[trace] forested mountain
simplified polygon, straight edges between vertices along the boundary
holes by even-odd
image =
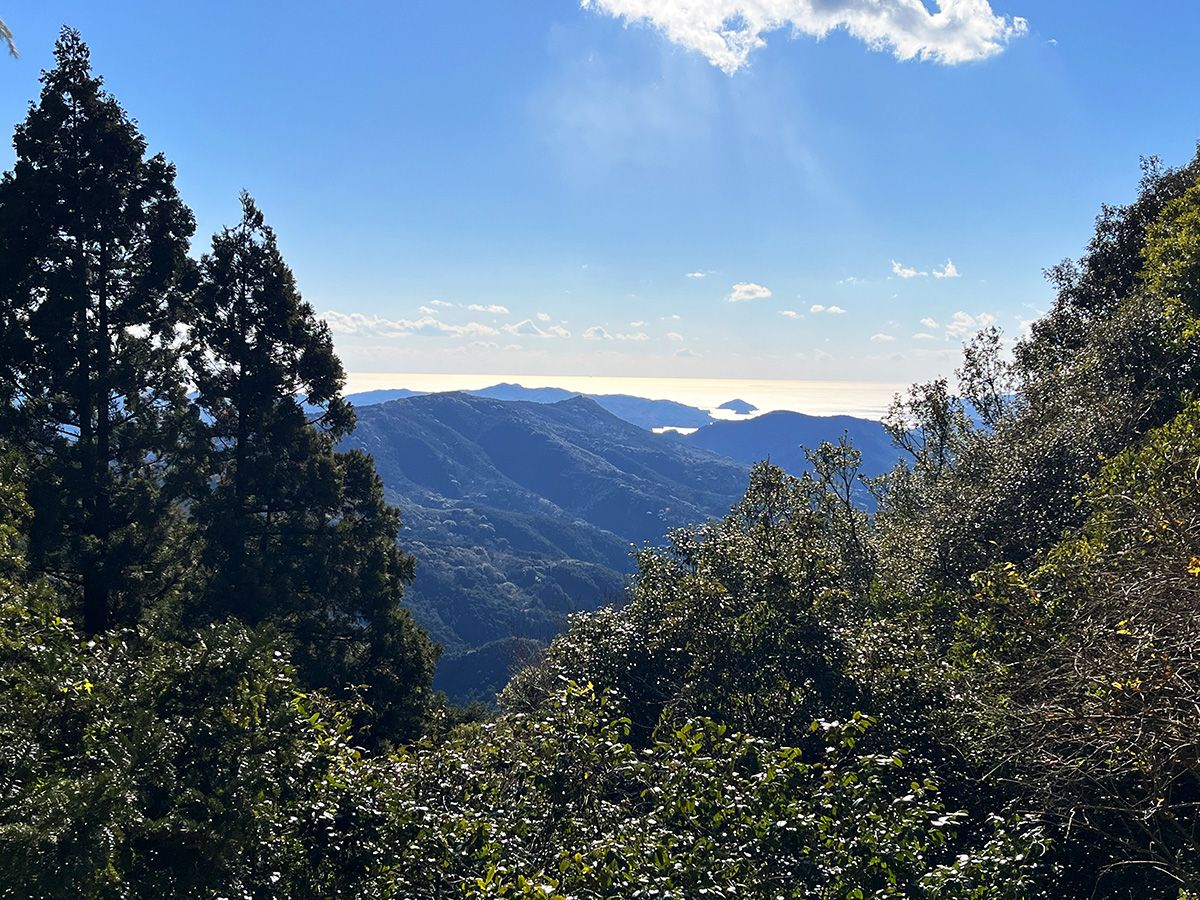
[[[345,397],[346,401],[358,408],[421,395],[425,392],[414,391],[400,388],[398,389],[381,389],[350,394]]]
[[[65,28],[40,95],[15,133],[16,162],[0,183],[0,898],[559,898],[1101,898],[1196,900],[1200,889],[1200,157],[1177,170],[1150,162],[1133,203],[1103,208],[1082,258],[1051,269],[1055,304],[1010,354],[994,328],[970,340],[957,378],[913,386],[883,423],[903,458],[872,485],[873,514],[856,504],[865,458],[849,439],[814,447],[803,477],[763,463],[750,470],[673,437],[656,437],[579,397],[541,406],[450,394],[402,399],[358,411],[339,399],[344,378],[329,332],[304,301],[264,216],[250,197],[198,260],[188,252],[194,219],[175,189],[175,172],[95,77],[81,36]],[[383,480],[415,494],[413,534],[501,532],[514,556],[574,551],[550,532],[571,519],[583,548],[661,537],[639,551],[624,603],[581,613],[503,689],[499,712],[457,709],[429,691],[436,650],[401,602],[414,565],[447,550],[405,536]],[[714,520],[727,491],[743,492],[735,507]],[[661,536],[677,512],[697,521]],[[508,660],[537,648],[510,638]],[[496,674],[498,654],[472,660]],[[577,602],[566,578],[557,603]]]
[[[490,698],[504,683],[505,660],[534,656],[532,645],[512,638],[550,639],[564,627],[568,613],[618,601],[633,567],[632,549],[648,542],[659,542],[670,529],[724,515],[742,493],[750,464],[767,457],[797,475],[810,468],[803,449],[848,434],[864,452],[863,474],[878,475],[894,466],[898,453],[882,424],[848,417],[814,417],[781,411],[750,420],[712,423],[688,438],[653,434],[602,408],[599,400],[560,390],[501,385],[480,391],[416,395],[393,402],[359,405],[357,429],[341,446],[371,453],[390,501],[404,510],[406,548],[418,559],[415,578],[406,595],[407,606],[444,649],[436,684],[456,698]],[[855,495],[860,504],[870,499],[861,487]],[[660,401],[643,401],[655,410]]]
[[[406,597],[409,607],[450,655],[512,636],[548,640],[564,626],[567,613],[618,600],[633,566],[631,550],[646,541],[658,541],[670,528],[723,515],[742,493],[748,469],[724,458],[651,433],[611,415],[592,400],[577,395],[555,403],[492,400],[463,393],[441,393],[359,408],[357,429],[341,445],[372,454],[389,500],[404,509],[406,548],[418,558],[416,576]],[[476,683],[442,682],[459,694],[470,689],[485,697],[504,683],[480,680]],[[505,641],[498,649],[521,646]]]
[[[670,400],[656,400],[621,394],[605,395],[581,395],[558,387],[528,388],[518,384],[501,383],[481,389],[464,391],[474,396],[498,400],[543,403],[556,403],[577,396],[586,396],[604,409],[621,419],[646,429],[665,427],[699,428],[713,421],[709,414],[703,410]],[[402,389],[363,392],[348,395],[346,399],[357,407],[361,407],[400,398],[416,396],[420,393]]]
[[[812,416],[789,411],[773,411],[751,418],[713,422],[692,434],[679,437],[686,444],[720,454],[749,466],[765,459],[793,474],[800,475],[810,468],[804,449],[814,449],[824,442],[835,442],[844,434],[862,455],[862,473],[875,477],[891,470],[899,460],[899,452],[885,427],[879,422],[847,416]]]

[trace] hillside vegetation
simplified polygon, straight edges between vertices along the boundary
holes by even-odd
[[[17,161],[0,192],[0,838],[0,896],[19,898],[251,897],[476,898],[1176,898],[1200,896],[1200,160],[1175,170],[1149,162],[1135,202],[1103,209],[1083,258],[1051,270],[1057,300],[1009,358],[996,331],[979,334],[966,349],[958,383],[919,384],[897,402],[886,424],[905,458],[891,472],[864,480],[861,454],[848,442],[818,445],[802,478],[760,463],[725,516],[670,531],[665,544],[640,550],[626,603],[574,615],[542,659],[512,679],[493,718],[451,709],[429,690],[436,649],[400,601],[414,570],[375,464],[442,498],[468,497],[479,471],[504,475],[509,506],[535,485],[576,510],[612,497],[611,534],[639,540],[660,520],[638,497],[710,512],[737,467],[691,449],[647,465],[640,497],[606,467],[625,447],[564,445],[537,421],[575,422],[599,414],[589,401],[498,411],[486,453],[457,469],[371,439],[371,417],[403,418],[407,403],[444,404],[444,427],[422,439],[455,442],[456,410],[491,401],[453,396],[402,400],[355,414],[339,397],[342,369],[252,200],[199,261],[187,255],[193,217],[175,191],[173,172],[94,77],[80,36],[65,30],[41,95],[16,133]],[[562,463],[556,468],[529,465],[528,447]],[[861,488],[876,500],[870,517],[855,500]]]
[[[703,411],[671,403],[618,395],[583,396],[560,389],[501,384],[476,391],[423,395],[401,390],[349,395],[357,413],[357,427],[340,445],[372,454],[389,502],[405,510],[405,545],[419,563],[404,600],[416,619],[443,648],[434,683],[454,699],[491,701],[521,661],[539,656],[538,647],[563,629],[569,613],[620,601],[634,567],[633,548],[660,541],[669,529],[722,516],[743,493],[750,465],[765,458],[796,476],[812,469],[803,449],[845,434],[863,455],[863,474],[878,475],[893,468],[900,453],[881,423],[845,416],[819,417],[784,411],[738,421],[711,422]],[[679,409],[710,423],[689,436],[648,434],[656,422],[683,421]],[[869,509],[875,500],[861,484],[855,499]]]
[[[590,399],[578,396],[550,403],[487,399],[464,393],[431,394],[357,409],[357,427],[341,444],[372,454],[388,500],[405,510],[405,546],[419,561],[405,600],[416,618],[446,650],[438,671],[438,686],[457,698],[492,700],[518,659],[536,656],[526,639],[546,642],[563,629],[569,613],[620,599],[632,569],[631,548],[660,538],[669,527],[722,515],[744,490],[748,467],[653,433],[611,415]]]

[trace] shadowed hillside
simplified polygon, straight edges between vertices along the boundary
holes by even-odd
[[[505,401],[524,401],[543,404],[557,403],[578,396],[586,396],[617,417],[647,430],[664,426],[699,428],[711,422],[711,417],[706,411],[671,400],[656,400],[621,394],[601,395],[583,395],[558,387],[530,388],[511,383],[500,383],[489,387],[461,392],[472,396]],[[391,400],[424,395],[422,393],[404,389],[368,391],[349,395],[346,399],[358,408],[383,403]]]
[[[815,448],[824,441],[836,441],[844,432],[863,456],[863,474],[870,476],[879,475],[891,470],[897,462],[898,452],[884,428],[879,422],[847,416],[817,417],[789,411],[776,411],[747,419],[714,422],[691,435],[678,438],[689,445],[717,453],[748,465],[767,459],[790,473],[798,475],[807,469],[804,448]]]
[[[670,528],[724,514],[745,489],[747,468],[731,460],[631,425],[583,396],[548,404],[482,398],[459,392],[412,397],[359,409],[357,430],[343,444],[372,453],[390,501],[400,506],[405,518],[405,545],[418,559],[417,578],[407,598],[416,616],[451,653],[512,636],[548,639],[561,628],[568,613],[618,598],[631,565],[631,547],[659,539]]]

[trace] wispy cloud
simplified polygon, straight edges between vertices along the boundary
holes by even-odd
[[[791,319],[797,319],[801,318],[801,314],[794,310],[780,310],[779,313],[782,316]]]
[[[703,279],[714,273],[710,271],[693,271],[685,274],[685,277],[689,279]]]
[[[674,352],[674,357],[679,358],[697,358],[700,356],[691,350],[686,348],[683,348]]]
[[[987,0],[935,0],[938,10],[932,13],[922,0],[703,0],[582,0],[582,6],[634,23],[646,23],[660,30],[668,39],[703,55],[714,65],[731,75],[746,65],[751,52],[766,45],[766,34],[780,30],[821,38],[841,28],[873,50],[888,50],[899,60],[922,59],[947,64],[957,64],[986,58],[1001,52],[1009,41],[1028,32],[1026,19],[995,14]]]
[[[668,341],[675,342],[680,342],[684,341],[684,336],[677,332],[668,332],[665,336]]]
[[[843,314],[847,311],[840,306],[834,305],[827,306],[820,304],[813,304],[810,308],[810,312],[816,314],[827,314],[838,315]]]
[[[932,273],[935,279],[951,279],[961,277],[959,272],[951,260],[947,259],[945,265],[940,269],[935,268]]]
[[[931,317],[925,317],[920,320],[920,324],[929,329],[938,329],[941,327],[935,319]]]
[[[744,302],[770,298],[773,294],[770,289],[762,285],[751,282],[734,284],[727,298],[728,302]]]
[[[539,312],[535,315],[537,319],[542,322],[550,322],[552,317],[548,314],[544,312]]]
[[[465,307],[471,311],[507,315],[510,311],[507,307],[497,304],[486,305],[476,304],[472,304]]]
[[[598,325],[587,328],[583,333],[583,337],[588,340],[614,340],[613,335],[603,327]]]
[[[428,315],[414,320],[402,319],[389,319],[357,313],[345,313],[331,310],[321,313],[320,317],[328,323],[332,332],[336,334],[397,338],[411,336],[439,337],[492,336],[499,334],[498,330],[482,323],[472,322],[461,324],[446,323]]]
[[[597,325],[587,328],[583,333],[583,337],[588,340],[641,342],[649,340],[649,335],[644,332],[611,332],[603,326]]]
[[[870,337],[870,341],[877,343],[889,343],[894,341],[896,338],[892,335],[884,333],[876,333]]]
[[[545,328],[540,327],[528,318],[519,322],[503,326],[503,330],[507,333],[516,336],[544,338],[557,337],[570,337],[570,332],[558,325]]]
[[[905,265],[895,260],[891,260],[891,269],[894,275],[902,279],[908,280],[914,278],[927,276],[928,272],[920,271],[913,267]]]
[[[954,312],[952,319],[945,327],[945,332],[952,337],[959,338],[988,327],[994,324],[996,320],[994,315],[985,312],[973,315],[962,311]]]

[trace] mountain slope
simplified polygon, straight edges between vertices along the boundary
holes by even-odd
[[[577,397],[550,404],[486,399],[463,393],[441,393],[414,397],[358,408],[358,427],[342,447],[360,447],[373,455],[390,501],[400,506],[405,519],[404,544],[418,559],[418,573],[408,599],[419,620],[453,653],[508,637],[549,638],[561,628],[567,613],[615,599],[621,594],[632,545],[659,540],[669,528],[724,514],[745,489],[747,468],[737,462],[647,431],[610,414],[589,398]]]
[[[472,396],[505,401],[525,401],[543,404],[552,404],[578,396],[586,396],[617,417],[647,430],[665,426],[699,428],[713,421],[707,411],[669,400],[656,400],[620,394],[604,395],[583,395],[557,387],[528,388],[518,384],[500,383],[480,389],[461,392]],[[397,399],[423,396],[422,392],[417,392],[404,389],[370,391],[348,395],[346,399],[359,408],[375,405]]]
[[[524,400],[539,403],[553,403],[579,396],[584,396],[594,401],[601,407],[617,417],[647,430],[666,426],[700,428],[713,420],[706,411],[674,401],[650,399],[622,394],[588,394],[578,395],[560,388],[527,388],[519,384],[502,383],[487,388],[467,392],[477,396],[503,400]]]
[[[824,441],[835,442],[844,432],[863,455],[863,474],[873,476],[891,470],[898,459],[898,453],[880,422],[847,416],[818,417],[787,411],[775,411],[752,418],[714,422],[690,435],[676,437],[680,442],[720,454],[747,465],[769,458],[772,462],[790,472],[799,475],[807,468],[803,447],[814,448]]]

